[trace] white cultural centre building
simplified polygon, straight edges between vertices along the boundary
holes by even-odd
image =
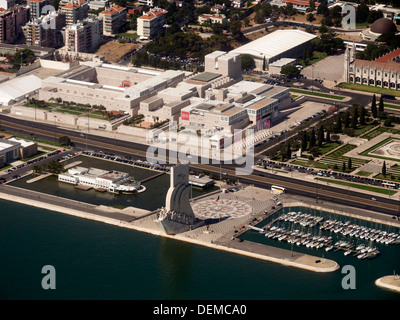
[[[125,183],[130,182],[134,179],[132,177],[127,181],[129,177],[129,173],[114,171],[109,171],[95,168],[75,167],[68,170],[68,172],[64,173],[58,175],[58,180],[62,182],[69,183],[75,185],[81,185],[98,189],[104,189],[108,191],[117,193],[122,192],[135,192],[139,190],[141,186],[137,183],[131,183],[127,184]]]
[[[262,69],[264,60],[265,58],[266,66],[266,72],[268,69],[268,65],[282,58],[299,58],[303,56],[305,48],[307,48],[309,42],[317,37],[310,33],[295,29],[289,30],[278,30],[248,43],[229,52],[243,55],[246,54],[250,55],[255,59],[256,68]]]

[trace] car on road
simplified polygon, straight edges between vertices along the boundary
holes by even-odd
[[[371,200],[376,201],[376,198],[372,197]]]

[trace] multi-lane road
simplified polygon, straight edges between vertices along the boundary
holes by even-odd
[[[377,200],[372,200],[370,195],[341,188],[319,184],[314,182],[301,180],[288,177],[275,175],[255,170],[250,175],[245,175],[237,176],[235,170],[237,166],[234,164],[202,164],[190,163],[191,168],[205,171],[216,174],[224,173],[224,177],[232,178],[246,184],[267,188],[274,184],[285,187],[290,194],[314,198],[316,202],[327,201],[359,208],[372,210],[391,215],[396,215],[398,211],[400,201],[392,198],[384,197],[375,197]],[[52,125],[17,119],[2,115],[0,116],[2,129],[13,132],[27,135],[31,134],[40,139],[52,140],[56,137],[63,135],[68,135],[76,148],[85,149],[87,144],[88,148],[92,150],[99,150],[116,154],[127,155],[139,159],[146,159],[146,151],[149,146],[106,137],[90,134],[86,137],[82,137],[80,132],[76,132],[60,128],[55,129]]]

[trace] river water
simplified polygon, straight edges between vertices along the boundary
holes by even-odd
[[[320,274],[173,240],[42,209],[0,200],[0,299],[142,299],[146,300],[173,299],[201,300],[205,299],[284,300],[290,299],[311,300],[345,299],[400,300],[400,294],[379,288],[373,283],[377,278],[400,271],[400,245],[378,246],[382,254],[374,259],[361,261],[350,255],[345,257],[342,251],[332,252],[294,247],[309,254],[337,261],[341,267],[352,264],[356,271],[356,289],[343,289],[342,280],[345,275],[339,270],[332,273]],[[133,198],[125,197],[120,198],[104,193],[77,192],[74,188],[59,190],[57,181],[47,180],[30,184],[28,188],[51,192],[73,198],[78,195],[93,203],[133,205],[150,210],[164,204],[169,175],[164,175],[145,184],[149,190]],[[44,275],[41,271],[44,265],[53,265],[56,271],[56,290],[44,290],[41,285]],[[266,239],[263,235],[250,231],[242,236],[245,240],[286,247],[275,241]],[[139,180],[149,174],[136,168],[133,173]],[[14,184],[27,187],[22,178]],[[308,211],[307,207],[295,209]]]

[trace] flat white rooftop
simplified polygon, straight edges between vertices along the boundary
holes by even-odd
[[[0,140],[0,151],[16,146],[18,144],[13,143],[13,144],[5,142],[1,142]]]
[[[13,141],[17,143],[19,143],[22,145],[20,146],[27,147],[35,144],[35,142],[25,140],[16,138],[14,137],[11,138],[7,140]]]
[[[231,51],[231,53],[246,54],[251,55],[255,57],[270,59],[276,56],[293,48],[309,41],[316,38],[316,36],[307,32],[299,30],[291,29],[293,30],[278,30],[246,44]]]

